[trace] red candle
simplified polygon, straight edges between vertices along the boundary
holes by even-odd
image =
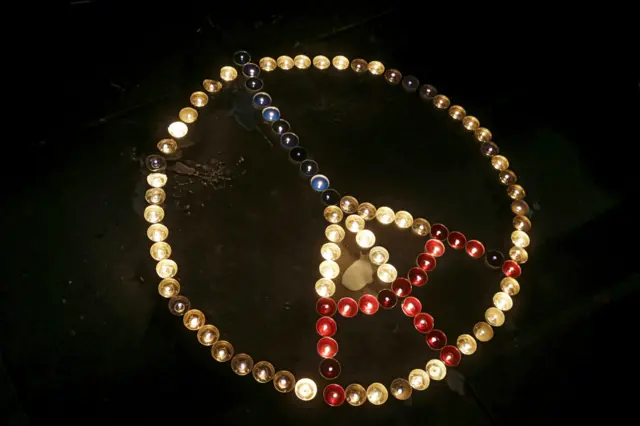
[[[457,366],[461,360],[461,354],[459,350],[454,346],[449,345],[441,349],[440,355],[441,359],[447,366],[452,367]]]
[[[330,384],[325,387],[323,392],[323,396],[326,403],[331,406],[339,406],[344,403],[345,399],[345,391],[340,385],[336,384]]]
[[[408,278],[412,285],[420,287],[426,284],[428,280],[428,277],[426,272],[420,268],[411,268],[408,273]]]
[[[321,298],[317,301],[316,308],[318,313],[322,316],[331,316],[335,314],[336,310],[336,303],[333,299],[327,298]]]
[[[358,304],[361,312],[365,314],[370,315],[374,314],[378,311],[379,307],[379,303],[376,297],[372,295],[367,294],[360,297]]]
[[[436,350],[442,349],[446,345],[447,341],[446,334],[440,330],[435,329],[428,332],[426,336],[426,341],[430,348]]]
[[[405,278],[402,277],[395,280],[391,288],[394,293],[399,297],[404,297],[408,296],[411,292],[412,288],[411,283]],[[419,268],[414,268],[417,269]]]
[[[417,258],[416,262],[418,267],[422,269],[427,272],[434,270],[436,266],[436,258],[431,255],[427,253],[421,253]]]
[[[462,233],[455,231],[450,233],[447,239],[450,246],[455,249],[461,249],[466,246],[465,245],[467,241],[465,236]]]
[[[318,342],[317,346],[317,350],[319,355],[324,358],[333,358],[337,354],[338,350],[338,343],[333,338],[327,337],[322,337]]]
[[[339,300],[337,305],[338,311],[342,316],[349,318],[353,317],[357,314],[358,310],[358,306],[357,302],[353,299],[349,297],[344,297]]]
[[[327,316],[318,319],[316,323],[316,329],[319,335],[325,337],[329,337],[334,335],[337,331],[337,325],[335,321],[331,318]]]
[[[429,239],[425,245],[425,252],[435,257],[439,257],[443,255],[445,251],[445,247],[444,245],[440,240],[436,239]]]
[[[422,307],[421,302],[417,298],[413,297],[407,297],[402,304],[402,309],[405,314],[410,317],[414,317],[421,311]]]
[[[414,327],[421,333],[427,333],[433,329],[434,325],[434,320],[432,316],[426,313],[422,312],[417,314],[414,318]]]
[[[446,240],[448,236],[449,232],[448,228],[444,225],[439,223],[437,224],[432,225],[431,229],[431,233],[432,237],[442,241]]]
[[[485,251],[485,247],[484,246],[480,241],[476,240],[471,240],[467,242],[466,247],[466,252],[473,258],[480,258],[484,255]]]
[[[509,277],[516,278],[520,276],[521,274],[521,269],[520,265],[516,262],[512,260],[508,260],[504,262],[502,267],[502,271],[505,275]]]
[[[320,374],[325,378],[329,380],[334,379],[338,377],[341,371],[341,367],[340,362],[333,358],[326,358],[321,361],[319,368]]]
[[[378,294],[378,300],[380,304],[383,308],[389,309],[395,306],[397,302],[397,297],[391,290],[387,289],[382,289]]]

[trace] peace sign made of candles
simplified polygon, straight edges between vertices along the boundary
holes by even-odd
[[[399,70],[387,69],[381,62],[335,56],[332,60],[324,56],[281,56],[276,59],[265,57],[253,64],[247,51],[238,51],[233,56],[235,66],[223,66],[220,71],[220,81],[207,79],[202,83],[206,92],[198,91],[189,96],[192,106],[179,111],[179,120],[167,126],[171,138],[163,139],[156,145],[162,154],[172,155],[178,151],[177,139],[184,137],[198,117],[197,108],[206,107],[210,96],[214,96],[239,77],[237,67],[241,69],[245,89],[253,94],[253,105],[270,125],[303,175],[309,177],[311,188],[319,192],[325,206],[323,214],[328,223],[325,232],[327,241],[321,248],[320,277],[313,287],[318,296],[316,331],[319,336],[317,351],[321,358],[319,372],[324,379],[332,381],[340,377],[341,365],[336,357],[339,347],[335,338],[338,327],[333,317],[336,313],[347,319],[358,314],[373,315],[381,309],[393,309],[401,298],[400,307],[418,332],[424,334],[428,346],[438,354],[423,367],[411,370],[406,378],[397,378],[388,387],[378,382],[365,386],[354,382],[345,387],[332,382],[324,386],[323,397],[328,406],[339,406],[345,402],[358,407],[367,401],[378,406],[387,402],[389,393],[398,400],[408,400],[414,390],[422,391],[428,388],[431,380],[443,380],[448,369],[459,364],[463,355],[470,356],[477,350],[477,342],[488,342],[494,336],[494,328],[505,324],[505,312],[512,308],[514,296],[519,292],[520,265],[529,260],[526,248],[531,240],[526,232],[531,228],[524,188],[516,183],[517,177],[492,139],[492,132],[480,126],[479,119],[467,114],[462,106],[450,104],[450,100],[429,84],[421,85],[415,76],[403,76]],[[312,68],[326,70],[332,66],[339,71],[353,70],[357,74],[381,75],[389,84],[400,85],[408,92],[416,92],[438,110],[448,111],[450,118],[458,122],[479,141],[481,154],[489,159],[510,199],[513,218],[512,246],[507,261],[499,251],[487,251],[480,241],[467,239],[463,233],[449,230],[444,224],[430,224],[425,218],[415,218],[407,211],[396,211],[386,206],[377,207],[368,202],[361,203],[353,196],[340,196],[327,177],[319,173],[319,167],[299,144],[299,136],[291,131],[291,124],[282,118],[270,95],[263,91],[264,83],[259,77],[261,72]],[[309,401],[316,397],[318,390],[316,382],[309,378],[297,378],[288,370],[276,370],[268,360],[255,363],[247,353],[236,354],[231,342],[220,340],[219,328],[207,323],[203,312],[192,307],[189,299],[181,294],[181,285],[176,278],[178,266],[171,258],[171,247],[166,241],[170,232],[163,222],[166,194],[162,188],[167,182],[165,157],[151,154],[145,161],[150,172],[146,179],[150,186],[145,195],[148,205],[143,214],[150,225],[146,234],[153,243],[150,250],[160,281],[158,288],[160,295],[168,299],[171,314],[182,316],[185,328],[196,331],[198,342],[210,348],[212,357],[219,362],[230,362],[233,371],[240,376],[252,374],[258,383],[272,382],[278,393],[294,392],[300,400]],[[423,311],[421,301],[410,295],[413,287],[424,286],[446,249],[445,242],[453,250],[464,250],[473,259],[483,259],[490,268],[501,269],[500,291],[493,296],[493,305],[485,311],[485,320],[474,324],[470,334],[462,334],[450,345],[445,332],[435,328],[434,317]],[[416,265],[402,277],[391,263],[389,251],[376,243],[376,236],[366,225],[374,219],[382,225],[394,225],[400,230],[410,229],[415,236],[427,238],[422,253],[417,254]],[[361,295],[358,299],[347,297],[336,298],[336,280],[341,274],[340,260],[343,251],[354,243],[363,255],[341,273],[344,288]],[[373,280],[363,279],[361,269],[375,275],[376,295],[364,288]]]

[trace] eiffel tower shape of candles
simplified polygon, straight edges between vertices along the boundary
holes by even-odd
[[[489,130],[480,126],[479,120],[457,105],[450,106],[450,100],[429,84],[421,85],[416,77],[403,75],[396,69],[386,69],[382,62],[336,56],[331,60],[324,56],[281,56],[276,59],[265,57],[253,64],[247,51],[238,51],[233,56],[234,65],[220,68],[220,81],[207,79],[203,83],[204,90],[190,95],[191,106],[180,110],[179,119],[168,126],[170,137],[159,141],[157,147],[162,154],[173,155],[179,150],[176,140],[185,136],[189,125],[198,119],[198,111],[229,84],[240,78],[252,96],[253,105],[276,134],[303,175],[308,176],[312,189],[319,192],[325,205],[324,216],[328,223],[325,232],[327,241],[321,248],[320,278],[314,285],[318,297],[316,331],[319,336],[317,351],[321,358],[320,375],[329,382],[322,391],[324,401],[331,406],[340,406],[346,401],[350,406],[360,406],[368,400],[373,405],[385,404],[390,393],[397,400],[407,400],[413,392],[428,389],[431,380],[443,380],[449,368],[457,366],[463,355],[470,356],[476,351],[478,342],[488,342],[494,336],[494,329],[504,324],[505,314],[513,305],[512,297],[519,293],[521,265],[529,259],[525,248],[531,243],[527,232],[531,228],[524,188],[516,183],[517,177],[495,143]],[[349,195],[342,197],[331,186],[327,177],[318,173],[318,163],[307,158],[307,151],[299,145],[299,139],[266,92],[260,74],[280,70],[285,72],[294,68],[326,70],[332,66],[337,70],[383,77],[390,85],[400,85],[408,92],[417,92],[421,99],[432,103],[437,110],[447,111],[450,118],[460,123],[479,142],[481,154],[489,160],[511,201],[514,231],[511,235],[512,246],[507,261],[499,251],[487,251],[481,241],[469,240],[460,232],[450,232],[444,224],[431,224],[424,218],[415,218],[407,211],[395,211],[385,206],[378,207]],[[150,155],[145,162],[150,171],[147,181],[151,188],[146,191],[145,198],[148,203],[143,216],[150,225],[146,233],[152,244],[150,252],[161,280],[158,287],[159,294],[168,299],[171,314],[182,316],[185,328],[196,332],[198,341],[210,349],[213,359],[222,363],[229,361],[234,372],[241,376],[252,374],[258,383],[271,383],[279,393],[293,392],[303,401],[314,400],[318,391],[317,382],[307,377],[297,377],[288,370],[276,370],[269,361],[256,362],[246,353],[236,354],[231,342],[220,340],[219,328],[206,322],[204,314],[191,306],[191,301],[181,293],[181,286],[176,277],[179,267],[171,258],[171,247],[166,241],[170,232],[163,222],[167,163],[163,155]],[[334,382],[340,374],[341,366],[337,359],[338,343],[334,338],[337,332],[336,314],[351,319],[359,313],[371,316],[381,309],[393,309],[401,299],[399,306],[418,332],[424,335],[428,346],[438,354],[423,367],[411,370],[405,378],[397,378],[387,385],[377,382],[365,386],[355,383],[343,386]],[[438,258],[447,250],[445,243],[452,249],[465,251],[472,259],[483,259],[489,267],[501,270],[500,290],[493,297],[493,305],[485,311],[485,321],[476,322],[468,334],[462,334],[453,342],[449,342],[445,333],[435,328],[435,320],[411,294],[412,288],[426,285],[429,273],[435,270]],[[375,234],[365,225],[374,219],[381,224],[409,230],[415,235],[427,238],[423,252],[417,255],[416,266],[407,271],[406,277],[399,277],[387,250],[376,242]],[[341,279],[344,287],[361,296],[336,298],[336,280],[341,273],[338,263],[349,237],[364,255],[342,272]],[[361,277],[374,275],[380,288],[376,295],[361,291],[372,280]]]

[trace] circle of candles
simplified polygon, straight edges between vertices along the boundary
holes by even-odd
[[[365,294],[357,301],[345,297],[336,304],[334,300],[324,297],[317,301],[317,312],[324,316],[316,322],[316,329],[322,337],[318,343],[318,351],[323,356],[334,356],[338,350],[338,343],[330,337],[337,331],[336,323],[330,316],[340,309],[344,316],[354,316],[359,308],[366,314],[376,313],[380,304],[387,308],[395,306],[398,296],[404,297],[402,308],[405,315],[414,317],[414,327],[426,335],[427,344],[435,349],[440,349],[440,360],[434,359],[427,363],[426,370],[413,370],[408,380],[395,379],[389,389],[398,400],[408,399],[412,389],[426,389],[429,379],[442,380],[446,375],[446,367],[458,365],[462,354],[473,354],[478,346],[472,335],[460,335],[455,346],[447,346],[444,332],[433,329],[433,317],[420,311],[422,307],[418,299],[409,296],[413,286],[425,285],[428,271],[435,269],[436,259],[445,252],[444,239],[453,249],[464,249],[472,258],[483,258],[485,247],[477,240],[466,241],[466,237],[458,231],[451,232],[442,224],[429,225],[424,219],[415,219],[406,211],[393,212],[389,207],[359,209],[357,202],[350,212],[359,215],[347,229],[357,233],[356,240],[363,249],[372,248],[376,238],[361,227],[363,221],[377,217],[381,224],[395,223],[399,228],[411,228],[416,235],[430,235],[434,238],[425,244],[425,252],[417,257],[418,268],[412,268],[408,274],[409,280],[387,273],[391,288],[380,291],[377,297]],[[186,327],[197,332],[199,343],[211,347],[212,356],[220,362],[231,361],[232,368],[239,376],[252,373],[259,383],[274,380],[274,385],[281,393],[295,389],[297,396],[304,401],[314,399],[318,388],[314,381],[306,378],[296,381],[291,373],[284,371],[276,372],[269,362],[263,360],[254,366],[252,358],[245,354],[234,355],[230,342],[221,341],[216,327],[205,324],[204,314],[196,309],[190,309],[189,299],[179,295],[180,283],[172,278],[178,271],[177,263],[170,259],[171,247],[163,241],[168,237],[168,229],[160,223],[165,213],[161,205],[167,196],[160,188],[167,183],[167,175],[160,172],[166,167],[166,159],[152,155],[164,166],[151,166],[147,181],[153,188],[144,195],[150,205],[146,207],[144,218],[153,225],[148,228],[148,237],[155,243],[150,255],[157,261],[157,273],[163,280],[158,287],[159,294],[169,299],[170,312],[182,316]],[[504,324],[504,312],[513,306],[512,296],[518,293],[520,286],[515,279],[523,272],[519,263],[526,262],[528,255],[525,249],[530,243],[526,232],[532,225],[526,215],[530,208],[523,199],[526,194],[504,156],[499,155],[498,146],[491,141],[493,135],[459,105],[452,106],[448,97],[438,94],[434,86],[424,85],[420,88],[420,96],[431,101],[436,108],[444,110],[455,120],[462,121],[463,127],[472,132],[481,145],[481,154],[491,158],[491,164],[499,173],[499,181],[507,187],[507,194],[514,200],[510,207],[517,216],[512,220],[515,230],[511,236],[514,247],[508,252],[512,260],[505,261],[502,253],[495,251],[488,252],[484,262],[506,275],[500,283],[502,291],[493,296],[494,305],[485,312],[486,322],[479,322],[472,328],[477,341],[486,342],[493,337],[493,328]],[[245,50],[234,53],[234,63],[242,67],[242,74],[248,78],[244,83],[249,92],[262,89],[263,82],[257,78],[261,70],[271,71],[278,66],[285,71],[295,67],[306,70],[312,61],[305,55],[279,57],[277,62],[272,58],[262,58],[258,65],[251,63],[251,56]],[[374,383],[366,390],[358,384],[351,384],[346,390],[338,385],[328,385],[323,392],[324,399],[331,406],[341,405],[346,398],[351,405],[361,405],[366,397],[375,405],[383,404],[388,398],[387,388],[379,383]],[[388,82],[395,84],[402,83],[406,90],[417,90],[418,80],[392,69],[385,71],[384,65],[377,61],[368,62],[358,59],[350,63],[356,72],[369,70],[374,75],[384,74]],[[315,288],[319,296],[332,295],[336,288],[330,278],[334,278],[341,272],[335,261],[340,255],[340,248],[329,242],[322,252],[326,261],[320,269],[325,281]],[[280,111],[271,105],[271,97],[262,91],[253,97],[254,107],[261,108],[264,119],[274,122],[271,129],[278,134],[287,134],[291,125],[280,117]],[[308,171],[312,187],[321,193],[326,205],[338,204],[340,195],[329,187],[329,180],[323,175],[318,175],[317,162]],[[186,136],[189,125],[198,119],[198,110],[189,107],[181,109],[179,117],[182,121],[169,125],[169,132],[175,139]],[[337,377],[341,365],[333,358],[325,358],[322,363],[321,374],[326,378]],[[175,154],[179,149],[174,139],[164,139],[157,144],[163,154]],[[207,93],[198,91],[191,94],[190,101],[194,107],[203,107],[210,101]],[[221,67],[221,78],[228,82],[235,80],[239,74],[234,67]],[[208,79],[203,82],[204,89],[212,94],[222,90],[223,83]],[[349,67],[349,59],[337,55],[332,61],[335,68],[343,70]],[[307,157],[306,151],[299,147],[289,156],[299,163]],[[339,243],[344,237],[344,230],[340,226],[332,235]],[[320,69],[328,68],[329,58],[317,57],[322,64],[312,63]]]

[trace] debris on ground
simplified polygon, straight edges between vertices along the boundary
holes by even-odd
[[[202,163],[187,159],[179,161],[183,155],[175,155],[171,157],[166,157],[170,162],[166,172],[169,176],[169,184],[165,189],[178,210],[183,212],[187,215],[191,215],[191,209],[195,202],[195,207],[205,208],[207,196],[201,193],[200,188],[211,188],[216,190],[230,187],[232,179],[244,175],[247,171],[240,166],[246,161],[242,155],[230,166],[218,158],[210,158]],[[148,187],[146,180],[147,170],[145,164],[145,155],[133,147],[130,154],[132,160],[139,162],[142,175],[146,177],[140,180],[134,192],[132,199],[134,210],[142,216],[146,203],[143,196]],[[201,198],[196,201],[193,196],[194,192]],[[217,155],[225,155],[222,151]],[[176,154],[183,151],[178,150]]]
[[[232,180],[233,172],[222,160],[213,158],[202,164],[190,160],[178,161],[171,165],[168,170],[180,176],[189,178],[175,179],[178,186],[192,183],[198,181],[205,186],[210,186],[216,189],[224,188],[227,182]],[[243,162],[244,158],[240,156],[240,160],[236,164],[236,166]]]

